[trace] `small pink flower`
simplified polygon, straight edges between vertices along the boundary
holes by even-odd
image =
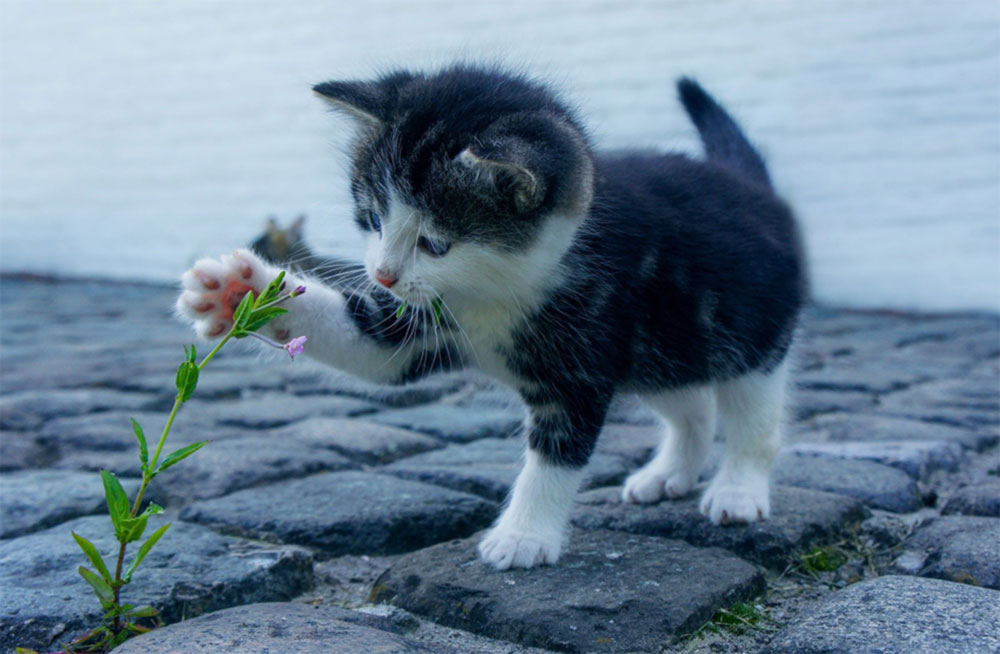
[[[307,336],[302,336],[294,338],[283,346],[293,360],[296,354],[302,354],[304,350],[304,344],[307,340]]]

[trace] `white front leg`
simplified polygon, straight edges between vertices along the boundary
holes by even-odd
[[[376,308],[368,298],[358,296],[351,304],[341,292],[330,288],[315,280],[286,274],[285,287],[288,291],[300,285],[306,286],[306,293],[290,300],[282,306],[290,311],[262,328],[262,333],[279,341],[286,341],[291,337],[306,336],[305,354],[323,363],[376,382],[396,382],[414,366],[419,357],[429,361],[422,339],[412,338],[402,344],[364,332],[367,323],[379,328],[381,318],[375,315]],[[249,289],[259,293],[279,273],[279,269],[264,262],[248,250],[239,250],[218,260],[202,259],[181,277],[184,289],[177,302],[178,312],[192,321],[199,336],[209,338],[221,336],[232,326],[233,310]]]

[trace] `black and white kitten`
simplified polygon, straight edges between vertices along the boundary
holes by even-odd
[[[357,224],[367,234],[366,283],[307,284],[309,292],[288,305],[292,312],[268,326],[277,338],[306,334],[310,357],[377,382],[403,383],[437,371],[476,366],[519,392],[529,409],[527,459],[501,516],[479,546],[482,559],[500,569],[555,563],[562,549],[573,499],[614,394],[637,393],[670,424],[652,461],[627,479],[623,500],[648,504],[691,492],[718,426],[726,436],[725,458],[702,497],[700,508],[715,524],[756,521],[769,516],[768,470],[778,447],[787,372],[786,358],[806,290],[802,248],[793,215],[773,191],[763,162],[732,119],[692,80],[679,81],[680,98],[704,140],[707,162],[676,154],[595,155],[574,114],[541,84],[495,68],[456,65],[432,74],[399,71],[372,81],[327,82],[314,87],[316,94],[355,117],[359,129],[353,156],[352,190]],[[278,271],[245,250],[219,260],[202,260],[184,276],[178,309],[193,320],[198,334],[209,338],[228,329],[233,304],[249,288],[261,289]]]

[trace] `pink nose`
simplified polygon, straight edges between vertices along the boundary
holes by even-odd
[[[398,276],[394,274],[379,270],[375,274],[376,279],[379,283],[387,288],[391,288],[398,280]]]

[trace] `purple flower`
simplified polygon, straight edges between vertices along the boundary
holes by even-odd
[[[304,344],[307,340],[307,336],[301,336],[292,339],[283,346],[293,360],[296,354],[302,354],[304,350]]]
[[[304,294],[306,292],[306,288],[304,285],[300,285],[293,290],[291,294],[292,296],[296,296]]]

